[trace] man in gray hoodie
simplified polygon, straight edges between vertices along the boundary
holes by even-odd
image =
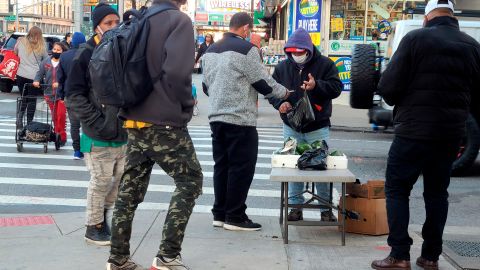
[[[242,231],[255,231],[261,229],[261,225],[251,221],[245,213],[247,207],[245,203],[254,174],[258,151],[258,134],[256,128],[257,109],[256,105],[258,92],[268,98],[273,97],[280,99],[286,99],[289,95],[289,91],[269,76],[260,60],[259,49],[246,40],[253,26],[253,20],[248,14],[242,12],[234,15],[230,22],[230,32],[224,34],[223,39],[211,46],[203,58],[203,67],[204,73],[203,90],[209,97],[209,117],[212,134],[213,157],[215,162],[214,169],[214,179],[215,202],[212,210],[214,218],[213,227],[222,227],[227,230]]]

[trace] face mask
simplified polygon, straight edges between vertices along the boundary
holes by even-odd
[[[300,56],[296,56],[292,54],[292,57],[295,62],[299,64],[302,64],[306,62],[308,55],[308,53],[306,53]]]
[[[102,30],[99,26],[97,26],[97,31],[98,29],[100,33],[103,37],[104,32]]]
[[[60,58],[61,53],[56,52],[58,53],[53,52],[52,55],[53,58],[58,59]]]

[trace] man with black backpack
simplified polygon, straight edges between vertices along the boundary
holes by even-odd
[[[125,24],[109,33],[115,40],[123,36],[128,37],[140,30],[137,36],[144,36],[145,29],[148,29],[148,38],[144,55],[147,60],[148,71],[139,79],[152,82],[153,88],[143,99],[131,106],[124,103],[133,101],[124,99],[125,94],[132,90],[143,91],[127,84],[120,90],[122,94],[118,96],[122,110],[119,116],[126,121],[124,125],[128,133],[127,160],[121,182],[113,216],[111,251],[106,270],[121,269],[143,269],[130,259],[129,241],[131,236],[133,218],[138,205],[144,200],[153,166],[156,162],[174,180],[176,188],[172,196],[163,229],[163,238],[158,252],[154,259],[150,269],[187,269],[180,257],[181,248],[187,224],[195,204],[195,200],[202,192],[203,174],[192,141],[187,129],[187,124],[191,119],[194,106],[191,89],[191,69],[194,59],[194,36],[190,18],[178,9],[187,0],[154,0],[153,5],[146,11],[147,25],[144,19],[133,19],[130,24]],[[126,61],[124,75],[120,80],[130,80],[128,68],[130,61]],[[96,69],[98,63],[92,62],[90,70],[91,75]],[[137,48],[144,46],[137,38]],[[108,47],[110,42],[106,41],[104,46]],[[100,55],[102,51],[98,50],[94,53]]]
[[[87,196],[87,211],[85,240],[98,245],[110,245],[110,231],[107,225],[106,218],[107,210],[113,208],[117,195],[119,182],[124,170],[127,135],[122,126],[122,122],[117,117],[119,109],[115,107],[99,103],[92,87],[88,67],[94,49],[100,41],[104,33],[118,25],[119,17],[116,11],[107,4],[98,4],[92,12],[93,27],[96,33],[87,43],[79,48],[72,62],[66,87],[69,91],[66,94],[68,110],[81,120],[82,131],[80,149],[85,155],[85,161],[91,176]]]

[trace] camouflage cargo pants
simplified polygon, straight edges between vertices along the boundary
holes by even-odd
[[[174,180],[176,188],[172,196],[163,229],[162,241],[157,255],[169,257],[174,257],[180,253],[186,227],[197,197],[201,194],[203,177],[200,165],[190,136],[186,128],[168,129],[159,125],[141,129],[128,129],[127,159],[123,176],[120,183],[118,196],[113,214],[110,262],[122,263],[130,256],[129,241],[131,236],[134,213],[139,203],[143,201],[147,190],[153,165],[157,163]]]

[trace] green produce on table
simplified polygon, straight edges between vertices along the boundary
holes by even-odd
[[[345,154],[343,152],[336,150],[335,150],[329,154],[331,155],[329,156],[342,156]]]
[[[315,141],[311,144],[311,146],[313,149],[318,149],[323,147],[323,142],[319,140]]]
[[[297,151],[299,155],[300,153],[300,155],[304,153],[305,151],[313,149],[312,148],[312,146],[307,143],[302,143],[298,145],[297,144],[296,153]]]

